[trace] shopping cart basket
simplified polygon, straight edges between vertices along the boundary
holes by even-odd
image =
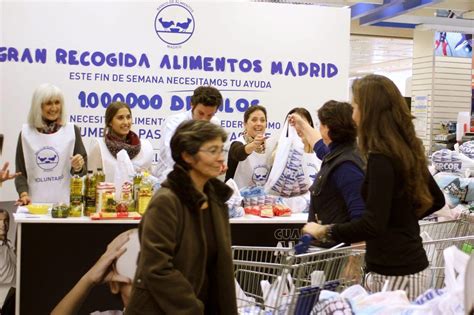
[[[426,252],[430,266],[431,276],[430,283],[432,288],[440,288],[444,287],[444,258],[443,253],[444,249],[454,245],[455,246],[468,254],[474,253],[474,235],[458,237],[441,239],[428,241],[423,242],[423,246]]]
[[[428,222],[420,221],[420,232],[422,236],[425,240],[430,240],[445,239],[465,236],[474,235],[474,223],[469,215],[465,214],[461,214],[460,218],[456,220],[452,220],[441,222]]]
[[[233,246],[233,253],[235,277],[245,295],[238,298],[238,304],[243,313],[258,314],[260,310],[270,311],[274,314],[308,314],[318,299],[320,288],[340,291],[344,288],[353,284],[362,282],[362,263],[364,259],[365,250],[360,246],[323,250],[299,255],[295,255],[293,248]],[[272,284],[276,282],[282,284],[274,290],[274,298],[270,304],[262,291],[261,282],[265,280]],[[322,276],[318,287],[311,286],[311,274],[315,271]],[[291,279],[295,291],[288,290],[287,279]]]

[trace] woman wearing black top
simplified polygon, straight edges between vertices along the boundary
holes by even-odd
[[[312,234],[316,239],[330,239],[337,242],[353,243],[366,240],[367,288],[373,292],[380,291],[386,283],[389,290],[405,290],[410,299],[414,299],[428,288],[427,275],[428,260],[422,245],[418,220],[436,211],[444,206],[444,196],[428,171],[424,148],[421,140],[416,135],[412,116],[404,99],[393,82],[385,77],[377,75],[369,75],[354,82],[352,89],[353,93],[353,117],[358,127],[359,146],[362,152],[367,158],[367,168],[362,190],[362,194],[366,203],[366,210],[361,219],[346,223],[331,225],[321,225],[314,223],[309,223],[303,228],[303,232]]]

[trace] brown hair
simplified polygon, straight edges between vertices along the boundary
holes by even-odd
[[[358,128],[359,144],[362,153],[367,156],[370,152],[379,153],[391,158],[401,170],[404,186],[404,193],[409,197],[415,206],[416,214],[420,217],[432,206],[433,200],[428,187],[429,176],[426,170],[427,164],[423,143],[416,135],[413,121],[414,117],[409,110],[403,97],[394,83],[386,77],[378,75],[368,75],[353,82],[352,90],[354,101],[358,106],[360,113],[360,120]]]
[[[323,105],[317,112],[320,123],[328,127],[328,135],[333,142],[340,143],[355,142],[357,135],[357,128],[352,118],[352,114],[353,110],[351,105],[349,103],[330,100]]]
[[[244,113],[244,123],[247,123],[249,118],[251,114],[257,111],[261,111],[264,113],[265,119],[266,121],[267,119],[267,113],[265,107],[264,107],[260,105],[252,105],[254,106],[250,106]]]
[[[181,156],[185,152],[192,156],[196,155],[199,151],[203,144],[209,141],[220,138],[224,143],[227,138],[227,134],[223,128],[211,122],[198,120],[188,120],[181,123],[176,130],[170,141],[170,145],[172,157],[176,164],[178,164],[189,171],[190,167]]]
[[[132,114],[130,108],[128,104],[123,102],[117,101],[118,102],[113,102],[109,104],[106,110],[105,115],[105,125],[106,129],[109,128],[109,125],[118,111],[123,108],[127,108],[130,114]]]

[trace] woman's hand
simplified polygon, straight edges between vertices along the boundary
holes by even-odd
[[[318,224],[313,222],[309,222],[304,226],[302,230],[303,234],[308,234],[312,235],[315,239],[323,239],[326,234],[327,226]]]
[[[259,149],[261,149],[265,142],[266,138],[264,134],[259,134],[255,136],[254,141],[246,145],[245,150],[247,154],[249,154]]]
[[[315,143],[321,139],[321,135],[319,131],[311,126],[311,125],[298,114],[292,114],[288,116],[288,121],[290,125],[295,128],[298,135],[306,140],[312,149],[314,147]]]
[[[84,164],[84,160],[82,156],[83,155],[77,154],[72,157],[71,158],[71,166],[73,169],[75,173],[76,173],[80,172],[83,168]]]
[[[27,205],[31,204],[31,199],[28,194],[27,192],[22,192],[20,195],[19,199],[15,202],[15,206],[16,205],[20,206]]]
[[[21,173],[21,172],[10,174],[10,172],[8,168],[9,166],[9,162],[5,162],[1,169],[0,170],[0,184],[5,181],[8,180],[12,179],[22,174]]]

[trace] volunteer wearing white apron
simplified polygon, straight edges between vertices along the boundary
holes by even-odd
[[[145,139],[139,139],[138,135],[131,130],[132,122],[132,117],[131,110],[128,104],[121,102],[112,102],[107,108],[105,115],[105,125],[106,125],[104,138],[100,139],[94,139],[91,145],[89,160],[89,169],[96,171],[97,168],[103,168],[107,182],[114,182],[117,161],[116,157],[118,152],[122,150],[126,151],[136,171],[146,170],[150,170],[153,156],[153,149],[151,143]]]
[[[165,121],[160,138],[158,148],[159,146],[158,162],[154,171],[153,174],[161,182],[165,180],[168,173],[173,169],[174,161],[171,156],[170,141],[175,132],[176,128],[185,121],[190,120],[204,120],[209,121],[219,126],[221,125],[221,120],[214,115],[222,105],[223,99],[221,93],[215,88],[211,86],[200,86],[194,90],[191,100],[191,110],[168,116]]]
[[[87,171],[85,164],[87,160],[87,155],[80,134],[79,128],[71,124],[67,124],[64,106],[64,98],[60,89],[50,84],[44,84],[35,89],[28,117],[28,123],[24,125],[19,137],[16,153],[16,171],[22,173],[14,180],[19,197],[17,204],[22,205],[30,204],[32,201],[36,203],[49,203],[62,202],[69,203],[70,181],[71,174],[85,175]]]
[[[250,186],[263,186],[267,179],[271,167],[270,163],[272,148],[268,148],[265,133],[267,122],[267,117],[266,110],[263,106],[257,105],[248,108],[244,114],[244,131],[242,135],[233,142],[230,147],[228,159],[228,169],[226,174],[225,181],[233,177],[239,189]]]

